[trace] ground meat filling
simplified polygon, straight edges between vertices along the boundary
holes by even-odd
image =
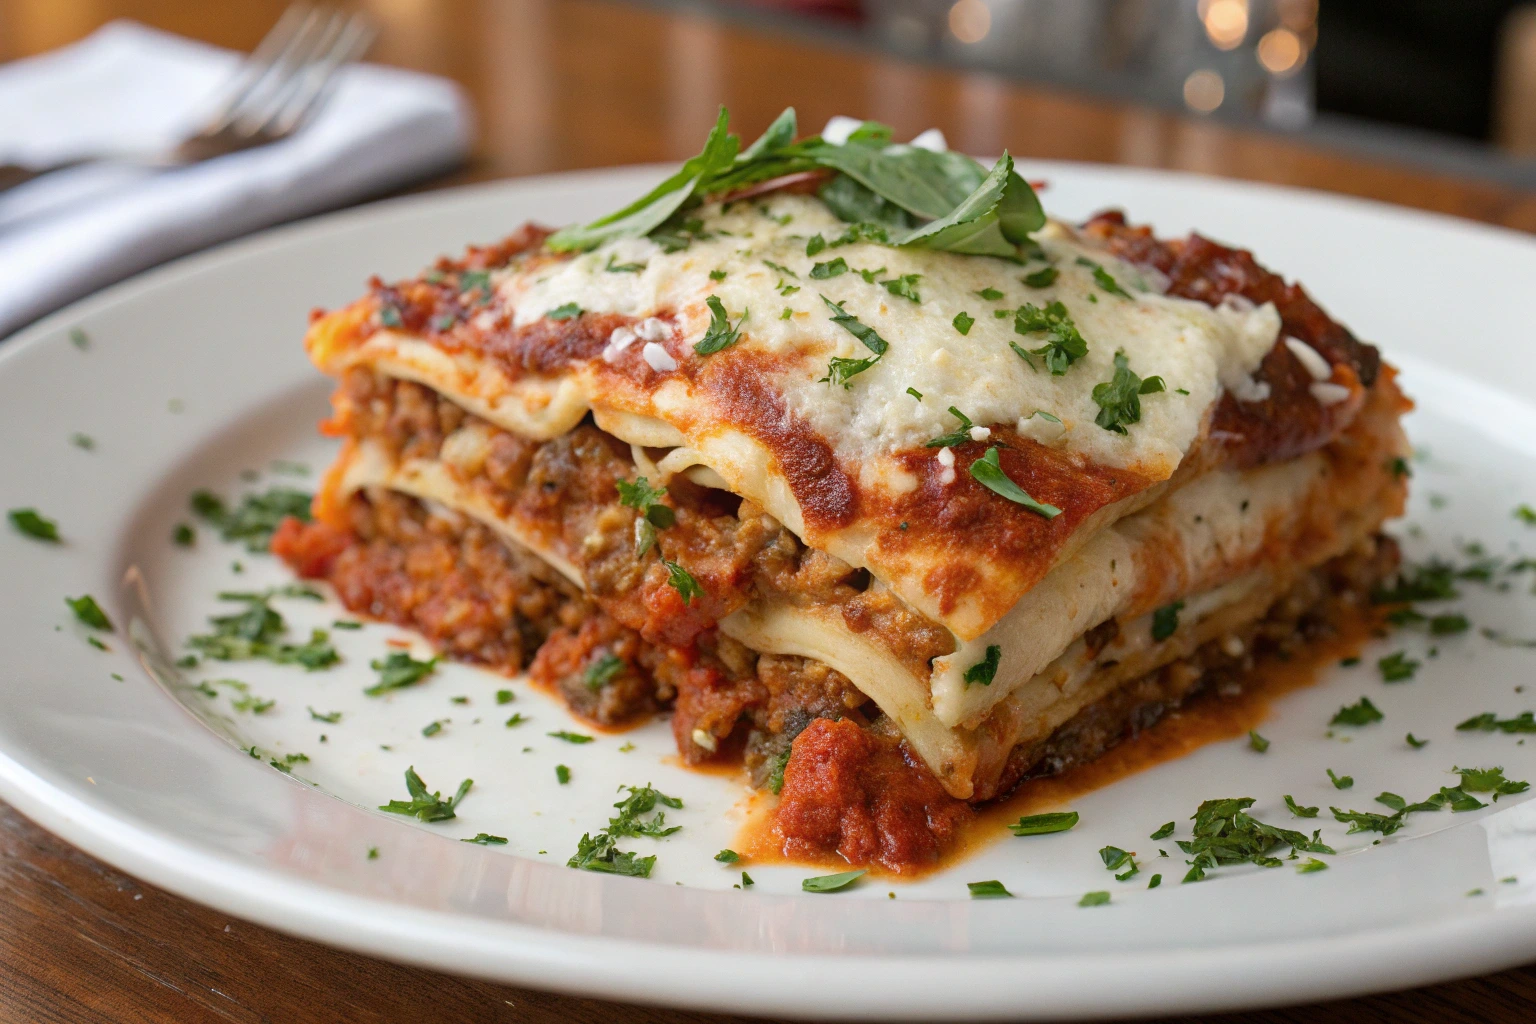
[[[949,796],[900,739],[877,724],[869,730],[823,719],[814,721],[795,738],[783,772],[783,788],[772,828],[786,855],[825,860],[840,857],[855,865],[879,865],[894,872],[934,863],[970,813],[968,805]],[[1157,723],[1163,716],[1200,694],[1237,694],[1259,658],[1290,656],[1306,645],[1336,634],[1338,624],[1368,605],[1370,591],[1394,572],[1399,557],[1395,543],[1388,538],[1378,537],[1308,573],[1261,618],[1234,633],[1216,639],[1122,687],[1078,713],[1042,740],[1013,749],[997,792],[1004,795],[1022,780],[1052,775],[1096,759],[1112,747]]]

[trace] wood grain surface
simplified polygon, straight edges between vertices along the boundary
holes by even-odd
[[[901,138],[935,125],[964,150],[1182,169],[1329,190],[1536,231],[1536,193],[1355,158],[1294,138],[1258,132],[898,60],[841,45],[658,10],[584,0],[374,0],[353,4],[374,14],[383,29],[372,59],[452,77],[464,86],[480,118],[474,156],[462,171],[421,186],[431,188],[514,175],[685,157],[695,152],[721,101],[730,106],[740,131],[754,135],[786,104],[798,107],[803,125],[815,127],[836,112],[889,121]],[[402,967],[334,950],[245,923],[142,884],[71,848],[0,803],[0,1022],[200,1021],[612,1021],[677,1024],[728,1018],[556,996]],[[126,17],[223,46],[249,49],[275,20],[284,0],[0,0],[0,61],[36,54],[80,38],[113,18]],[[1536,966],[1479,979],[1325,1005],[1203,1018],[1213,1024],[1515,1023],[1536,1020]]]

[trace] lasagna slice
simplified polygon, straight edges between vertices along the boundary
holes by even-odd
[[[314,319],[305,344],[316,365],[339,381],[327,430],[344,440],[307,523],[287,522],[273,545],[302,575],[328,580],[351,610],[417,628],[447,655],[531,676],[562,694],[575,713],[612,726],[667,710],[684,761],[743,760],[756,784],[779,794],[777,834],[791,855],[830,854],[899,871],[934,859],[973,804],[1095,756],[1200,691],[1239,681],[1257,654],[1329,630],[1396,562],[1379,526],[1404,505],[1404,399],[1389,367],[1306,296],[1240,251],[1195,236],[1167,243],[1109,213],[1076,227],[1044,218],[1006,156],[989,173],[964,157],[895,145],[878,127],[795,142],[781,124],[743,153],[720,124],[703,154],[648,197],[596,224],[553,234],[533,226],[395,285],[375,279],[365,299]]]

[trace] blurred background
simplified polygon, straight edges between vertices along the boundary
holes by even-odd
[[[1082,160],[1189,171],[1336,191],[1536,231],[1536,0],[338,0],[315,15],[365,27],[339,73],[324,72],[316,104],[289,137],[265,147],[148,175],[104,168],[95,154],[111,145],[167,145],[197,129],[215,89],[279,22],[290,0],[0,0],[0,336],[75,297],[167,258],[282,221],[405,191],[536,173],[682,159],[695,154],[723,102],[738,132],[752,138],[789,104],[810,133],[838,114],[886,121],[903,140],[936,126],[953,147],[981,156]],[[5,190],[5,171],[80,157],[95,162]],[[102,254],[102,219],[128,224]],[[38,262],[42,250],[75,260],[62,268]],[[177,191],[202,196],[202,205],[181,203]]]

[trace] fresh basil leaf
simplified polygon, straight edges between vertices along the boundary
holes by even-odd
[[[848,175],[839,173],[818,190],[818,196],[837,217],[852,224],[876,224],[899,231],[909,231],[913,225],[913,218],[901,207],[889,201]]]
[[[546,247],[553,251],[588,250],[614,238],[642,236],[659,227],[692,198],[701,184],[732,165],[738,153],[739,139],[727,131],[728,114],[723,105],[701,153],[685,162],[682,168],[639,199],[618,211],[583,226],[568,227],[557,232],[546,241]]]
[[[1019,245],[1027,240],[1029,232],[1044,226],[1044,214],[1032,189],[1014,170],[1011,157],[1005,152],[984,180],[957,205],[923,226],[895,240],[896,245],[920,247],[966,254],[1017,257]]]

